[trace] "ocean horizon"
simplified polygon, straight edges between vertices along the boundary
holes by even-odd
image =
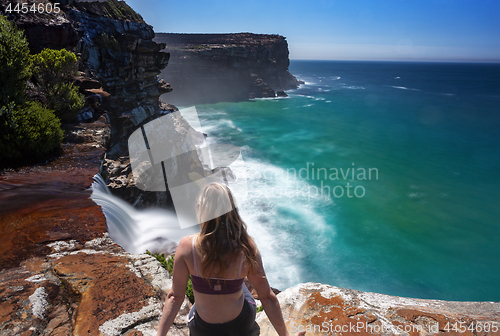
[[[290,59],[290,62],[346,62],[375,63],[402,63],[409,64],[413,63],[418,64],[426,64],[424,63],[433,64],[475,64],[496,65],[500,64],[500,60],[490,59],[461,59],[457,60],[439,59],[438,58],[429,60],[425,59],[400,60],[380,59],[379,60],[373,59],[367,60],[345,59],[306,59],[302,59],[298,58],[296,59]]]
[[[246,179],[249,192],[239,209],[261,251],[270,284],[281,290],[302,282],[315,282],[364,291],[419,298],[464,301],[500,301],[500,245],[500,209],[497,205],[500,198],[500,140],[497,134],[500,127],[500,64],[472,63],[363,61],[319,61],[291,60],[290,72],[305,83],[295,90],[287,91],[288,97],[255,99],[251,101],[196,105],[201,124],[211,143],[227,143],[241,147],[243,164],[232,168],[238,177]]]

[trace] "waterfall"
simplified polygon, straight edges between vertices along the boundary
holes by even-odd
[[[199,231],[199,226],[194,226],[183,229],[181,229],[175,212],[162,209],[152,209],[138,210],[123,200],[111,194],[100,174],[96,174],[93,179],[91,199],[101,207],[106,219],[106,222],[110,238],[128,252],[134,254],[143,253],[147,250],[153,253],[162,253],[169,254],[174,252],[181,238],[187,235],[193,234]]]

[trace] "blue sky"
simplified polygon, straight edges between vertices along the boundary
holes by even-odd
[[[477,61],[500,62],[500,0],[299,0],[248,0],[244,1],[214,0],[126,0],[128,4],[143,16],[147,23],[151,24],[156,32],[211,33],[244,32],[278,34],[287,37],[291,59],[436,61]]]

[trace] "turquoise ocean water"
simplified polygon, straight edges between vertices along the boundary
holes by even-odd
[[[247,179],[249,195],[240,205],[241,212],[261,250],[271,285],[280,289],[302,282],[314,281],[342,287],[401,296],[450,300],[500,301],[500,65],[486,64],[402,63],[319,61],[291,61],[290,72],[307,83],[288,93],[290,97],[196,106],[201,123],[211,142],[228,143],[242,147],[244,165],[234,168],[238,177]]]

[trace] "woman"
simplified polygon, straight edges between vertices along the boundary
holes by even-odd
[[[278,300],[269,285],[265,275],[260,254],[252,238],[248,235],[245,224],[239,215],[231,192],[226,186],[213,182],[203,188],[198,199],[197,212],[201,228],[200,233],[182,238],[177,249],[174,262],[172,287],[166,299],[157,335],[164,336],[171,326],[184,300],[188,277],[191,273],[195,303],[189,315],[189,323],[190,335],[248,335],[255,322],[256,309],[254,300],[243,282],[246,276],[256,290],[266,313],[279,336],[289,336],[280,308]]]

